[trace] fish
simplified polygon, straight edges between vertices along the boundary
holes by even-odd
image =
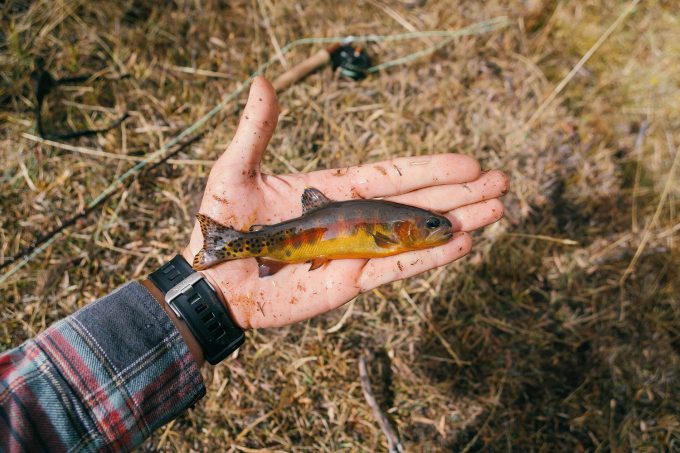
[[[196,214],[204,240],[203,247],[195,256],[192,266],[195,270],[203,270],[226,261],[248,258],[257,258],[260,265],[260,277],[274,274],[285,264],[311,262],[310,271],[318,268],[335,259],[386,257],[404,252],[429,248],[447,243],[453,236],[454,230],[451,222],[444,216],[412,206],[379,199],[365,199],[341,201],[333,201],[316,188],[307,187],[301,196],[302,216],[271,225],[258,225],[248,231],[240,231],[224,225],[203,214]]]

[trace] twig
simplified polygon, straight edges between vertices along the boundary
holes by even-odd
[[[248,425],[237,435],[235,439],[235,443],[241,442],[249,432],[276,412],[278,411],[278,407],[277,407],[264,414],[256,419]]]
[[[122,185],[121,181],[115,188],[93,202],[70,218],[66,220],[58,227],[36,238],[34,242],[6,261],[0,263],[0,269],[1,269],[17,261],[21,261],[13,269],[0,276],[0,284],[4,282],[26,262],[30,261],[34,256],[40,253],[55,240],[62,231],[73,225],[80,219],[85,217],[95,210],[100,205],[111,197]],[[147,168],[147,172],[156,168],[167,160],[195,142],[203,136],[204,132],[201,133],[182,143],[173,151],[169,153],[160,160]]]
[[[489,415],[475,435],[466,445],[459,453],[466,453],[471,450],[494,416],[497,408],[504,388],[505,382],[507,375],[507,371],[501,381],[500,387],[494,398],[494,401]]]
[[[579,245],[579,242],[569,239],[563,239],[545,235],[538,235],[522,233],[507,233],[508,236],[527,238],[559,243],[565,245]]]
[[[652,228],[656,225],[671,188],[673,187],[673,179],[678,162],[678,153],[674,147],[672,135],[668,132],[666,133],[668,149],[673,156],[673,161],[665,183],[664,188],[652,219],[647,224],[643,232],[641,241],[632,259],[619,282],[620,286],[624,284],[628,276],[632,273],[637,262],[645,248],[650,238]]]
[[[331,327],[326,330],[327,333],[334,333],[338,331],[342,328],[346,321],[350,316],[353,310],[356,299],[354,299],[349,303],[345,312],[340,319],[335,325]]]
[[[596,52],[615,30],[632,11],[636,7],[640,0],[632,0],[628,7],[627,7],[584,55],[551,93],[539,106],[533,114],[525,124],[522,129],[526,132],[532,128],[535,123],[542,114],[550,105],[572,79],[592,56]]]
[[[110,158],[132,162],[141,162],[147,158],[143,156],[132,156],[123,154],[119,154],[102,151],[84,147],[71,145],[41,138],[28,133],[23,133],[22,137],[29,140],[42,144],[63,150],[79,153],[95,157],[103,157]],[[214,160],[183,159],[168,159],[164,162],[177,165],[196,165],[213,166]],[[155,160],[150,161],[152,164]]]
[[[403,27],[410,32],[414,32],[418,31],[416,27],[394,9],[387,5],[375,0],[368,0],[374,7],[382,9],[389,16]],[[433,46],[435,44],[432,40],[427,37],[424,37],[420,39],[429,46]]]
[[[268,34],[273,47],[274,47],[276,55],[279,61],[284,69],[288,69],[289,66],[287,61],[276,36],[271,25],[270,16],[267,11],[264,10],[265,6],[262,2],[258,2],[262,15],[263,19],[263,23]]]
[[[165,69],[184,73],[188,74],[214,78],[218,78],[230,80],[234,80],[234,77],[228,74],[223,73],[214,71],[197,68],[173,65],[162,65]]]
[[[402,289],[400,293],[408,302],[422,320],[426,322],[431,330],[439,340],[442,345],[453,359],[458,366],[462,366],[468,364],[468,362],[461,360],[450,344],[439,330],[431,320],[425,316],[415,303],[408,293],[403,289]]]
[[[376,400],[371,387],[370,379],[368,375],[366,361],[366,356],[361,356],[359,360],[359,372],[361,384],[364,396],[369,406],[372,410],[374,416],[386,438],[388,443],[388,451],[391,453],[400,453],[404,451],[403,445],[401,443],[398,436],[387,417],[381,409]]]
[[[631,215],[632,229],[634,232],[638,232],[637,212],[638,214],[637,203],[637,197],[639,189],[642,170],[641,158],[642,154],[642,149],[646,133],[649,127],[649,122],[646,118],[641,124],[636,139],[633,154],[636,160],[636,169],[632,197]]]

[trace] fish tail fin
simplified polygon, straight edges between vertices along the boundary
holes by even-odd
[[[199,213],[197,217],[204,240],[203,247],[197,254],[193,260],[192,267],[196,270],[202,270],[224,261],[235,258],[228,253],[225,247],[227,243],[242,236],[242,233],[221,224],[215,221],[209,217]]]

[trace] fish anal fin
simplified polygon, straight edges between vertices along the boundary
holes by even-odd
[[[315,209],[325,206],[333,202],[320,191],[317,188],[307,187],[304,191],[301,197],[302,209],[303,214]]]
[[[275,274],[283,268],[286,264],[286,263],[265,258],[258,257],[256,259],[258,263],[258,273],[260,278],[270,276]]]
[[[371,234],[374,238],[374,239],[377,246],[383,248],[389,248],[394,245],[398,243],[397,241],[390,237],[380,232],[376,232]]]
[[[325,258],[313,258],[315,259],[311,260],[311,264],[309,270],[310,271],[317,269],[327,264],[330,260],[329,260]]]

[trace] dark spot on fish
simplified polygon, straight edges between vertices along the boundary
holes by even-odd
[[[289,250],[286,251],[286,256],[290,257],[291,255],[291,251]]]
[[[258,99],[261,103],[262,99],[262,98],[258,98]]]
[[[379,171],[382,175],[386,176],[387,175],[387,171],[381,166],[379,165],[375,165],[374,168]]]
[[[399,176],[403,176],[401,171],[399,167],[395,164],[393,164],[393,166],[399,175]]]
[[[339,168],[332,172],[332,175],[335,176],[344,176],[348,171],[349,167],[343,169]]]
[[[400,261],[397,261],[397,265],[400,271],[403,271],[403,266]]]
[[[254,169],[252,169],[248,171],[248,177],[251,178],[251,179],[256,177],[257,173],[258,172]]]

